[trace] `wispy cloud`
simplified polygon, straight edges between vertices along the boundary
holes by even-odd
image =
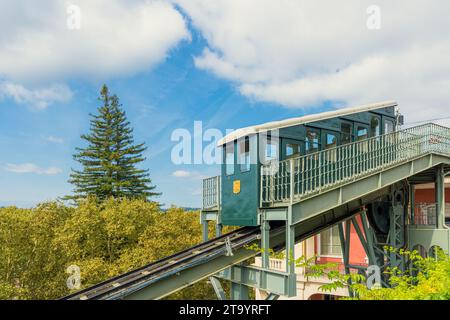
[[[7,163],[4,167],[5,170],[10,172],[19,173],[31,173],[45,175],[54,175],[58,174],[62,172],[62,169],[55,167],[50,167],[46,168],[40,167],[35,164],[32,163],[16,164]]]
[[[183,170],[177,170],[172,173],[172,176],[179,178],[186,178],[192,176],[192,172],[187,171]]]
[[[4,98],[7,97],[13,99],[16,103],[30,106],[30,107],[41,110],[46,109],[50,105],[57,102],[68,102],[72,97],[72,91],[66,85],[56,84],[46,87],[34,89],[29,89],[20,84],[9,81],[0,82],[0,98]]]
[[[47,137],[46,136],[45,140],[49,141],[49,142],[61,144],[64,143],[64,139],[59,137],[56,137],[51,135]]]
[[[177,178],[186,178],[199,179],[203,179],[205,176],[196,171],[177,170],[173,172],[172,175],[173,176]]]

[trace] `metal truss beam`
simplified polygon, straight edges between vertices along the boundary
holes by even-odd
[[[296,296],[296,287],[291,284],[296,282],[292,279],[292,274],[273,270],[269,270],[253,266],[235,266],[221,272],[218,276],[222,278],[230,281],[233,283],[238,283],[245,286],[254,288],[264,290],[277,295],[281,295],[289,297]]]

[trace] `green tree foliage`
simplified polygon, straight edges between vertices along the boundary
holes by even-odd
[[[402,249],[398,251],[408,262],[410,267],[406,272],[400,272],[397,268],[389,269],[385,271],[389,276],[390,288],[383,288],[375,286],[371,289],[367,288],[365,275],[355,274],[346,275],[341,273],[336,263],[318,264],[314,263],[315,258],[309,259],[300,258],[297,262],[297,266],[308,267],[307,277],[321,277],[326,276],[331,282],[320,287],[323,292],[332,292],[338,288],[346,287],[351,282],[350,288],[355,294],[354,300],[450,300],[450,257],[441,250],[436,250],[434,257],[423,258],[416,250],[411,251]],[[396,251],[398,249],[386,247],[385,250]]]
[[[95,195],[98,199],[103,200],[110,197],[119,198],[125,197],[146,199],[157,194],[153,191],[155,187],[151,185],[148,170],[139,169],[135,166],[144,161],[142,154],[146,149],[145,144],[134,144],[133,131],[130,125],[116,95],[110,95],[108,88],[105,84],[101,89],[99,101],[103,104],[98,108],[98,115],[91,114],[90,133],[81,136],[88,144],[86,148],[76,148],[77,152],[73,158],[83,166],[81,170],[72,170],[69,182],[75,186],[74,195],[67,198],[75,199],[84,198],[90,195]]]
[[[93,196],[79,201],[78,207],[69,207],[57,202],[51,202],[40,205],[33,209],[21,209],[10,207],[0,209],[0,287],[0,299],[55,299],[70,293],[65,283],[69,275],[65,272],[68,266],[77,265],[81,272],[81,284],[83,288],[144,265],[201,242],[201,229],[198,219],[198,212],[172,208],[165,212],[160,210],[158,204],[141,199],[107,199],[101,202]],[[205,280],[170,296],[169,299],[215,299],[211,286]]]
[[[392,269],[387,271],[390,275],[390,283],[393,288],[382,288],[370,290],[364,285],[359,283],[352,286],[357,294],[357,299],[364,300],[450,300],[450,257],[441,250],[437,250],[435,257],[422,258],[418,252],[414,251],[405,251],[399,252],[409,261],[411,268],[408,272],[402,273],[397,269]]]

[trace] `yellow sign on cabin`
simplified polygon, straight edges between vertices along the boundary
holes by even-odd
[[[233,181],[233,193],[236,194],[240,193],[241,183],[240,185],[240,180],[237,180]]]

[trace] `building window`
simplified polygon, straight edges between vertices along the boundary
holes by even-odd
[[[386,134],[390,133],[394,131],[394,123],[392,121],[386,120],[385,119],[384,133]]]
[[[336,225],[320,233],[319,239],[320,245],[320,256],[342,256],[341,244],[340,242],[338,226]]]
[[[291,158],[297,156],[299,153],[300,155],[300,148],[298,144],[291,143],[287,143],[286,146],[286,158]]]
[[[306,134],[306,138],[305,145],[306,153],[313,153],[319,151],[320,145],[320,134],[318,130],[311,129],[307,129]]]
[[[374,116],[373,116],[371,120],[370,128],[371,130],[371,137],[375,137],[380,135],[380,121],[378,117]]]
[[[250,144],[249,137],[246,137],[240,141],[239,144],[239,160],[240,168],[241,172],[245,172],[250,171]]]
[[[226,175],[233,175],[234,173],[234,142],[229,142],[231,143],[226,144],[225,150],[225,159],[226,171]]]
[[[341,143],[344,144],[351,143],[352,141],[352,126],[350,123],[346,123],[344,122],[342,123],[341,124]]]

